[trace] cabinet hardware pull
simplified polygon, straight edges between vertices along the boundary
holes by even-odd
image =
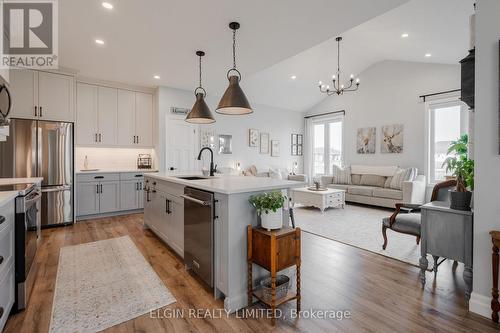
[[[40,113],[39,111],[39,116],[42,117],[43,117],[42,108],[40,105],[39,109]]]
[[[99,134],[99,142],[103,142],[101,140],[102,136],[100,132]]]
[[[165,211],[168,215],[168,199],[166,199],[165,202]]]
[[[5,217],[0,215],[0,225],[6,221],[6,218]]]
[[[136,178],[141,177],[143,177],[143,175],[141,174],[136,174],[135,176]]]
[[[94,179],[102,179],[105,177],[103,176],[94,176]]]
[[[34,114],[36,118],[37,115],[37,106],[34,106]]]
[[[0,264],[2,264],[4,260],[4,257],[2,256],[0,256]]]
[[[2,307],[0,307],[0,317],[1,319],[4,313],[4,308]]]
[[[100,192],[102,195],[103,191],[103,186],[104,185],[100,184]]]
[[[98,142],[98,135],[99,134],[95,133],[95,142]]]
[[[135,134],[133,137],[133,143],[136,143],[135,138]]]
[[[96,193],[99,194],[99,185],[96,185]]]
[[[149,202],[151,201],[149,195],[150,197],[150,193],[149,189],[147,190],[146,191],[146,201]]]
[[[140,190],[139,189],[139,183],[136,183],[136,191]]]
[[[137,144],[139,144],[139,136],[137,136]]]

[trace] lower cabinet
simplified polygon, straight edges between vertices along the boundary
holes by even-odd
[[[120,192],[120,210],[127,210],[140,209],[144,208],[143,181],[127,180],[125,181],[121,181]]]
[[[101,213],[107,213],[117,211],[120,209],[120,181],[109,181],[107,182],[89,182],[77,183],[77,216],[93,215]]]
[[[14,260],[15,244],[15,237],[14,233],[15,225],[15,208],[14,197],[11,200],[1,205],[0,206],[0,332],[2,332],[13,305],[14,304],[15,278]]]
[[[184,203],[183,199],[177,196],[158,189],[158,186],[153,185],[145,196],[146,200],[144,204],[144,218],[145,224],[177,253],[182,257],[184,256]],[[150,180],[150,184],[157,182],[161,186],[161,182]]]

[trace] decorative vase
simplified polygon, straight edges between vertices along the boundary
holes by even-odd
[[[283,219],[282,218],[282,210],[281,208],[274,212],[270,211],[269,213],[262,212],[261,217],[261,224],[262,228],[266,229],[269,231],[273,229],[278,229],[282,228]]]
[[[464,192],[459,192],[454,190],[450,190],[450,197],[451,201],[450,208],[453,209],[465,211],[469,211],[471,210],[471,206],[472,192],[468,191]]]

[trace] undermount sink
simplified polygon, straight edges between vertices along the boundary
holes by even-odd
[[[208,179],[210,178],[199,176],[177,176],[176,178],[187,180],[203,180]]]

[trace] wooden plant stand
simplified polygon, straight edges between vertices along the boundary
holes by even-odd
[[[253,305],[253,296],[270,307],[272,311],[271,323],[274,327],[276,320],[276,309],[279,305],[292,300],[296,300],[297,304],[297,311],[300,311],[300,303],[301,299],[300,288],[301,247],[301,232],[300,228],[294,228],[286,227],[278,230],[268,231],[262,228],[253,228],[250,224],[247,228],[247,237],[248,289],[248,306]],[[286,296],[280,299],[276,299],[276,278],[278,272],[292,266],[296,266],[296,293],[290,290]],[[271,273],[271,280],[272,296],[270,301],[264,299],[263,294],[263,290],[259,287],[253,289],[252,264],[256,264],[267,270]]]
[[[497,323],[499,322],[499,317],[498,312],[500,311],[499,294],[498,286],[499,270],[499,259],[500,237],[500,231],[491,231],[490,233],[492,240],[493,245],[492,248],[492,275],[493,280],[492,295],[491,307],[492,313],[491,317],[494,322]]]

